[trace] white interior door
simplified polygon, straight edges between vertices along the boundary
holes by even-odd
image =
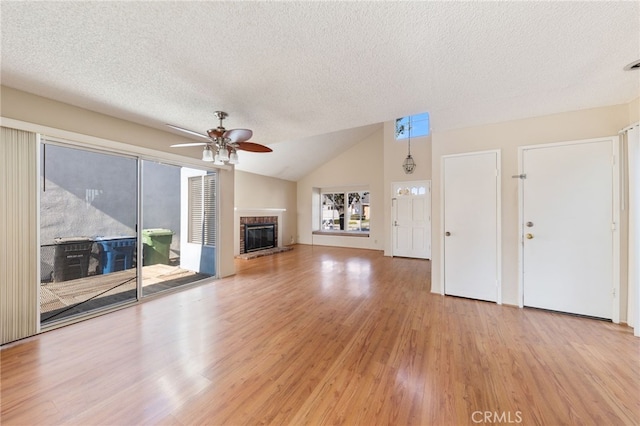
[[[491,151],[443,157],[443,204],[444,290],[445,294],[482,300],[500,302],[500,155],[499,151]]]
[[[410,182],[397,182],[393,184],[393,197],[392,201],[393,217],[393,248],[392,255],[396,256],[429,259],[431,255],[431,223],[430,219],[431,203],[431,188],[430,181],[414,181]]]
[[[611,319],[613,303],[613,256],[614,250],[613,227],[613,141],[609,139],[583,143],[561,144],[525,148],[521,151],[522,171],[526,175],[522,182],[523,284],[523,302],[525,306]]]

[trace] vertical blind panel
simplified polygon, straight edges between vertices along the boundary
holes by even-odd
[[[37,236],[37,194],[38,188],[37,157],[37,139],[34,133],[2,127],[0,146],[0,234],[0,309],[0,338],[2,344],[30,336],[37,332],[38,320],[38,286],[37,272],[39,254]]]

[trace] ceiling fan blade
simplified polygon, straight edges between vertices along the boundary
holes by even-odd
[[[211,139],[207,136],[203,134],[190,130],[179,127],[174,125],[169,124],[165,124],[168,126],[176,130],[190,134],[196,136],[209,140]]]
[[[196,142],[194,143],[185,143],[170,145],[170,147],[185,147],[200,146],[204,146],[209,144],[205,142]]]
[[[252,130],[246,129],[232,129],[225,132],[224,135],[225,138],[229,138],[233,142],[244,142],[251,138],[253,134]]]
[[[234,145],[237,149],[246,151],[262,153],[270,152],[274,151],[272,149],[264,145],[259,144],[251,142],[236,142]]]

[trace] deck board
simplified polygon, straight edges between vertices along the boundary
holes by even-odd
[[[95,275],[72,280],[42,284],[40,288],[41,306],[41,313],[46,313],[81,303],[93,297],[105,298],[136,289],[136,268],[118,271],[103,275]],[[170,282],[172,286],[182,284],[205,277],[204,275],[182,269],[178,266],[159,264],[142,266],[142,277],[143,294],[145,288],[149,289],[153,286],[161,287],[163,283]]]

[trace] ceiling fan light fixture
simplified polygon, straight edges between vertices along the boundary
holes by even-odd
[[[202,157],[202,161],[207,162],[212,162],[217,166],[228,164],[233,165],[239,164],[237,151],[242,150],[261,153],[272,152],[272,149],[264,145],[248,141],[253,136],[253,131],[249,129],[236,129],[226,130],[223,124],[223,119],[227,118],[227,113],[223,111],[215,111],[215,115],[220,121],[218,127],[209,129],[206,134],[204,134],[180,127],[175,125],[167,124],[171,128],[191,135],[206,139],[207,142],[193,142],[174,144],[170,147],[181,147],[204,146]]]
[[[214,159],[210,146],[206,145],[203,151],[202,157],[202,161],[208,162],[212,162],[215,160]]]
[[[234,165],[235,165],[239,164],[237,152],[235,150],[231,152],[229,156],[229,160],[228,163]]]
[[[224,163],[221,159],[219,154],[217,153],[216,152],[214,159],[214,165],[224,165]]]
[[[224,162],[230,161],[229,160],[229,150],[225,147],[227,146],[223,146],[219,151],[218,153],[221,161]]]

